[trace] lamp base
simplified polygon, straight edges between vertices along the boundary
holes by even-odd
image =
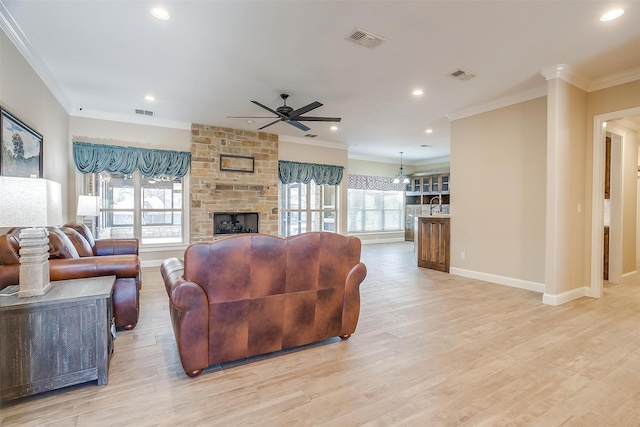
[[[51,285],[50,280],[48,254],[48,233],[46,229],[42,228],[25,228],[20,231],[20,272],[18,297],[20,298],[44,295],[49,289]]]

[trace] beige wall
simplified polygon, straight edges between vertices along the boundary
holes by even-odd
[[[497,276],[511,280],[533,282],[539,284],[544,283],[546,140],[546,98],[540,98],[451,122],[451,179],[452,192],[451,205],[451,268]],[[465,259],[461,259],[461,252],[465,252]]]
[[[400,165],[400,161],[396,162],[384,162],[353,159],[348,159],[348,174],[385,177],[394,177],[398,172]],[[407,176],[415,172],[415,166],[409,165],[403,163],[403,167]]]
[[[621,264],[612,268],[617,269],[617,276],[633,273],[636,269],[636,222],[637,200],[637,177],[638,141],[637,132],[622,125],[611,122],[607,127],[607,133],[612,135],[612,177],[611,212],[612,218],[610,233],[610,250],[615,252],[615,260]],[[616,277],[616,281],[622,278]]]
[[[69,218],[69,192],[68,179],[72,169],[68,162],[69,145],[68,138],[68,115],[62,106],[7,37],[4,32],[0,30],[0,104],[29,126],[43,135],[43,177],[62,184],[63,208],[63,219]]]
[[[163,149],[181,151],[190,151],[191,139],[190,123],[185,129],[179,129],[149,125],[135,124],[72,116],[69,120],[69,130],[73,141],[79,141],[100,144],[128,146],[132,146],[153,149]]]

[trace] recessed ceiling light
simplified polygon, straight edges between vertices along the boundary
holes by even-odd
[[[424,94],[423,90],[420,89],[416,89],[411,93],[415,96],[419,96]]]
[[[160,7],[156,7],[151,10],[151,14],[156,18],[162,20],[167,20],[171,17],[170,16],[169,12],[164,8]]]
[[[610,21],[615,19],[623,15],[625,10],[621,9],[614,9],[602,15],[600,19],[602,21]]]
[[[253,120],[247,120],[247,123],[252,124],[256,121]]]
[[[155,97],[151,95],[148,95],[144,97],[145,100],[150,101],[155,101]]]
[[[332,126],[329,128],[333,131],[335,131],[339,128],[336,126]]]
[[[429,134],[433,132],[433,130],[431,129],[426,129],[426,131],[425,132]]]

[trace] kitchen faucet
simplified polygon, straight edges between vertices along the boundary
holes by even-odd
[[[429,215],[433,215],[433,203],[434,199],[438,199],[439,200],[438,207],[438,212],[436,213],[441,213],[442,211],[442,197],[441,195],[437,195],[433,197],[432,197],[429,202]]]

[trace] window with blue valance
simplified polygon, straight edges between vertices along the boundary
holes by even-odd
[[[128,175],[138,168],[143,176],[152,177],[162,176],[179,177],[185,176],[189,169],[191,153],[187,152],[107,145],[93,144],[82,142],[73,142],[73,149],[74,162],[78,170],[86,174],[106,171],[111,173],[118,172]]]
[[[283,184],[300,183],[308,184],[312,180],[318,185],[339,185],[342,180],[344,168],[343,166],[328,165],[296,162],[288,161],[279,161],[279,179]]]

